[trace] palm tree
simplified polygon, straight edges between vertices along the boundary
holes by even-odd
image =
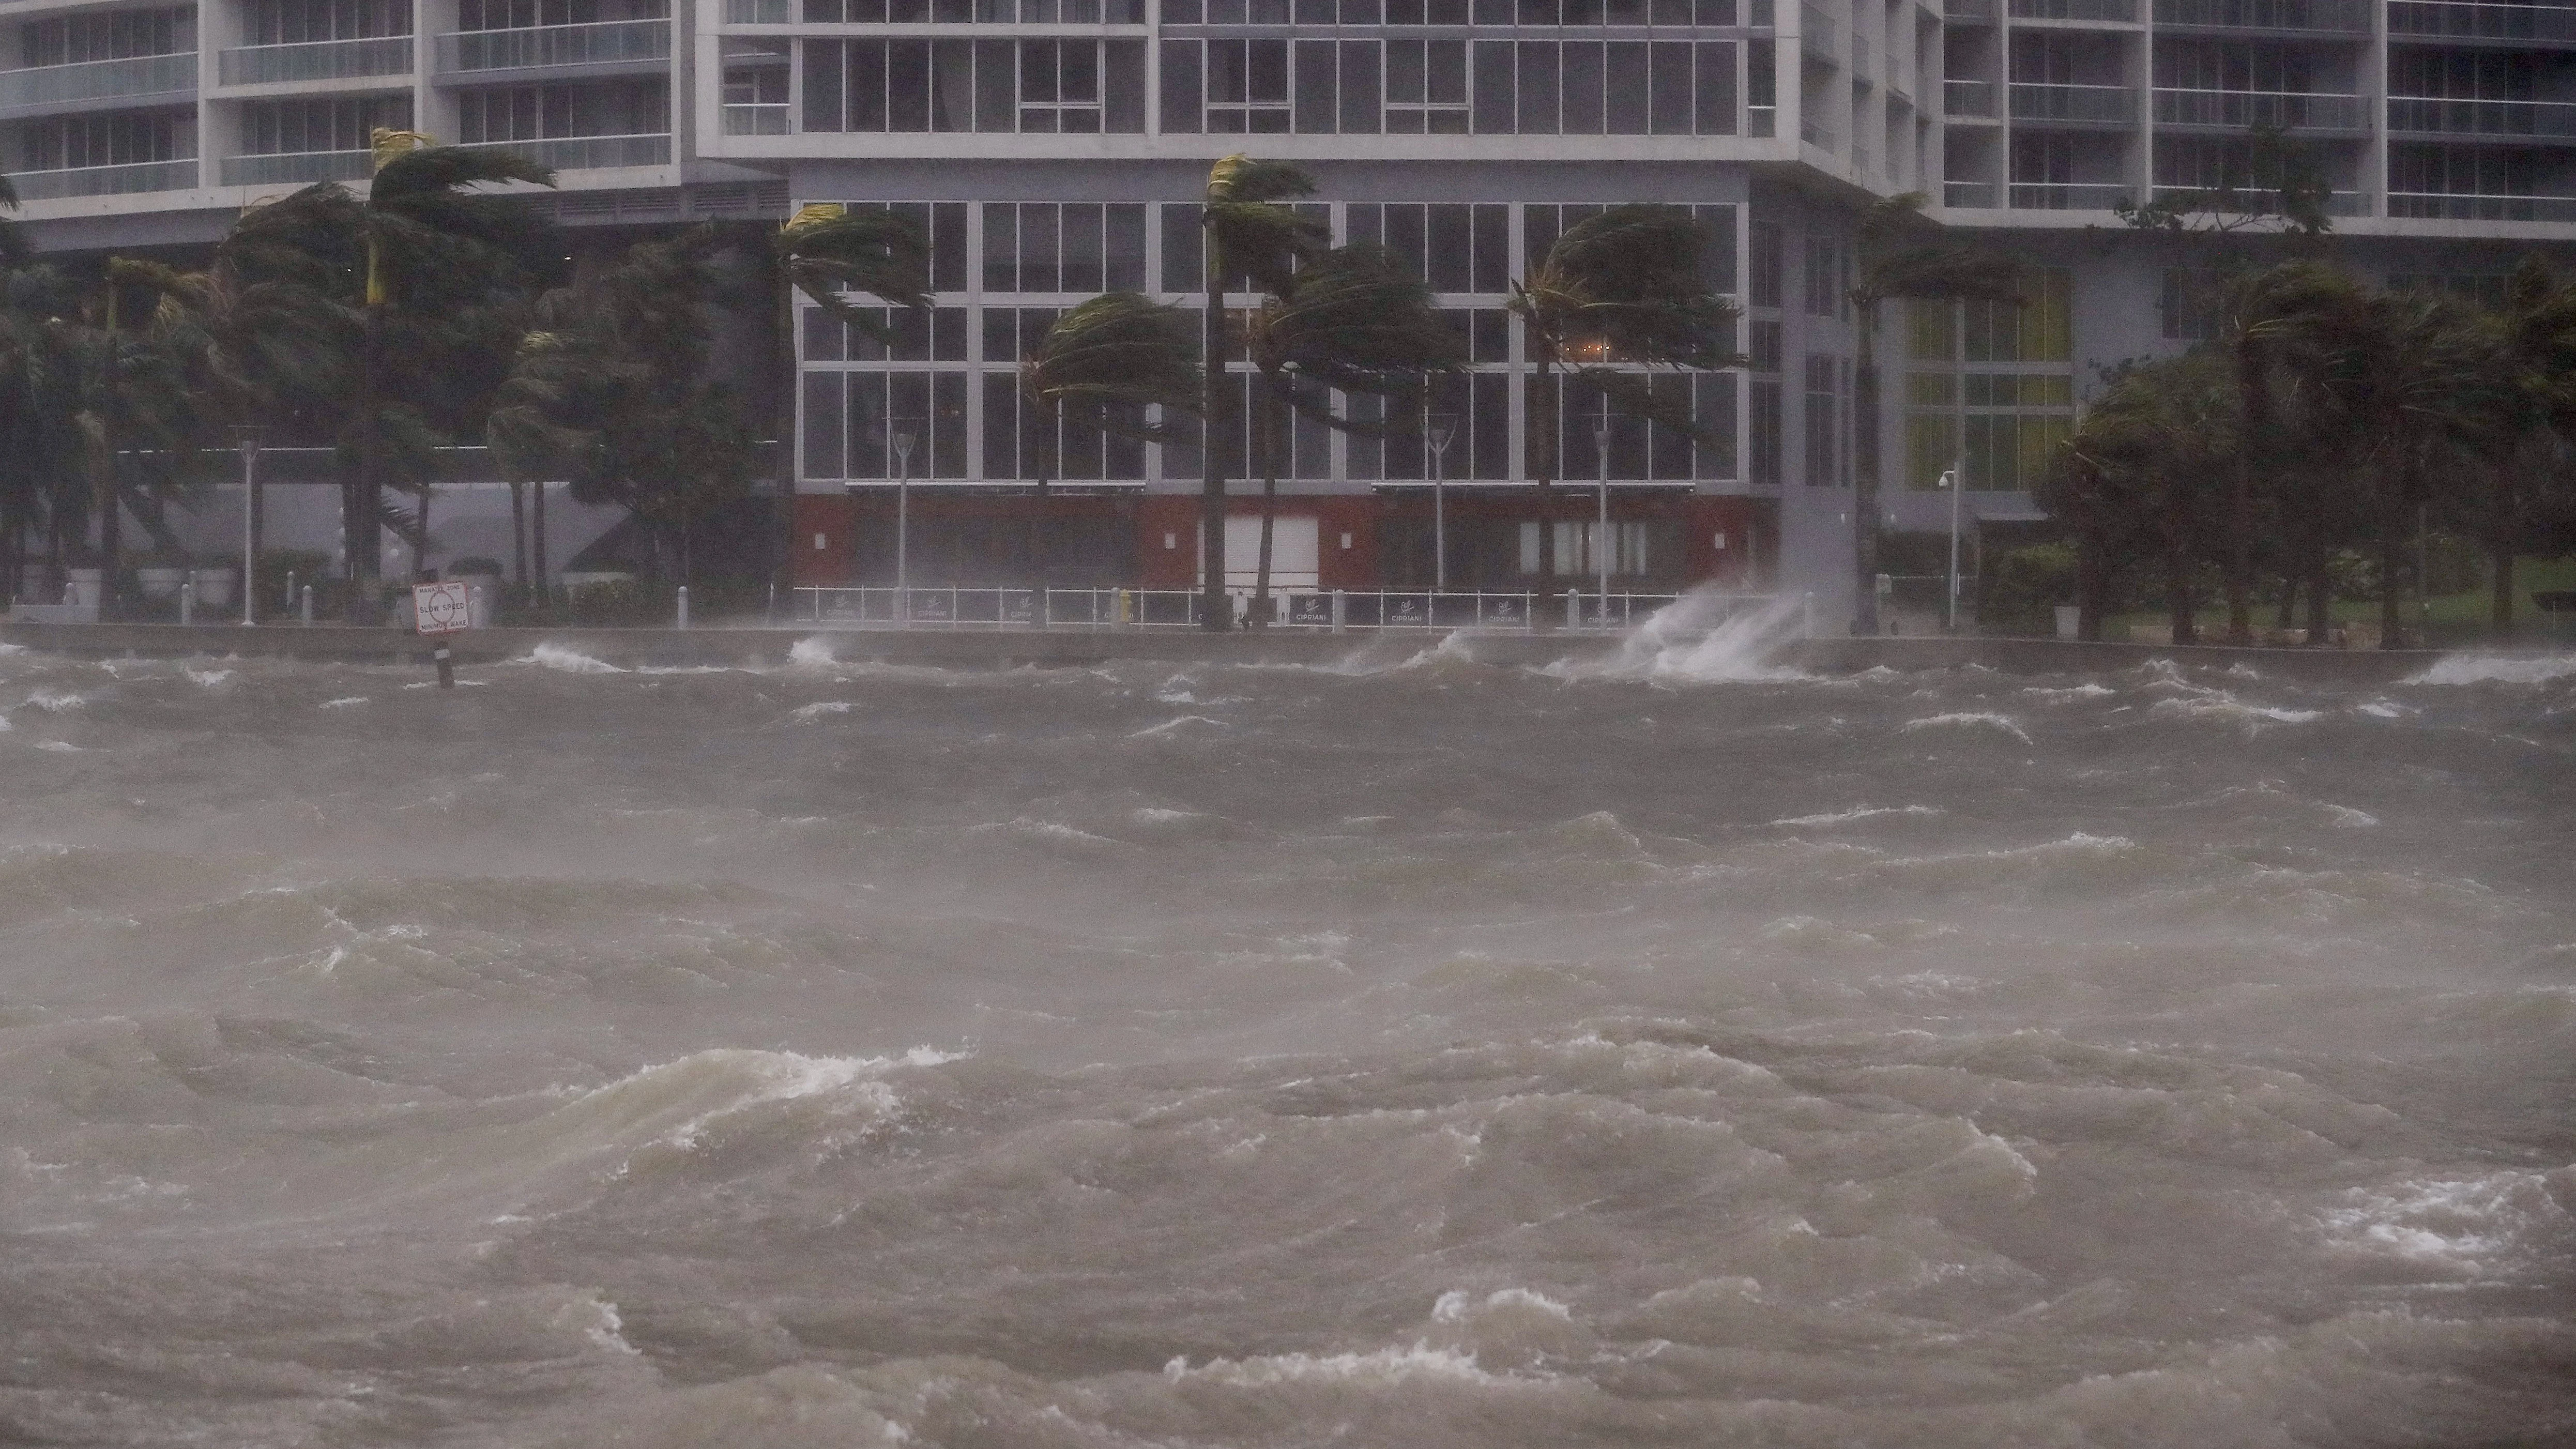
[[[2227,357],[2205,348],[2174,359],[2138,365],[2123,371],[2077,425],[2061,468],[2042,499],[2059,515],[2075,518],[2080,546],[2093,554],[2080,562],[2088,637],[2098,637],[2102,584],[2113,557],[2132,548],[2153,550],[2161,558],[2172,642],[2183,645],[2196,639],[2194,577],[2212,527],[2212,481],[2238,448],[2238,410]]]
[[[1231,627],[1231,610],[1226,593],[1225,485],[1234,396],[1226,367],[1229,341],[1224,297],[1237,279],[1272,298],[1281,295],[1299,264],[1322,250],[1330,239],[1325,227],[1282,202],[1313,193],[1316,184],[1308,173],[1288,163],[1256,160],[1238,153],[1219,160],[1208,175],[1202,211],[1204,307],[1201,320],[1206,403],[1202,411],[1202,624],[1212,632]]]
[[[1459,331],[1432,306],[1429,287],[1399,269],[1381,249],[1351,246],[1319,254],[1287,279],[1283,288],[1246,316],[1245,349],[1262,379],[1256,393],[1255,444],[1264,483],[1255,590],[1249,617],[1257,628],[1268,616],[1276,498],[1282,437],[1292,411],[1342,431],[1365,426],[1333,408],[1331,392],[1385,399],[1416,396],[1428,374],[1458,370],[1466,361],[1466,347]]]
[[[1035,486],[1039,504],[1030,521],[1041,586],[1047,581],[1052,561],[1045,556],[1043,516],[1049,485],[1060,461],[1061,433],[1069,407],[1088,425],[1143,442],[1168,442],[1178,431],[1168,419],[1173,411],[1196,413],[1202,406],[1204,383],[1184,311],[1131,292],[1110,292],[1086,301],[1059,316],[1019,367],[1019,386],[1036,420],[1043,450]],[[1160,405],[1165,420],[1151,420],[1146,409]]]
[[[1726,369],[1746,365],[1732,345],[1738,309],[1710,290],[1701,270],[1705,233],[1685,207],[1628,203],[1608,209],[1565,230],[1524,278],[1514,282],[1509,307],[1523,319],[1534,372],[1530,396],[1530,463],[1540,497],[1540,573],[1554,575],[1553,492],[1564,409],[1558,373],[1566,386],[1579,383],[1635,414],[1695,433],[1699,429],[1688,408],[1659,397],[1636,368]]]
[[[2020,266],[2008,257],[1928,238],[1934,226],[1921,215],[1927,195],[1912,191],[1877,201],[1864,213],[1858,227],[1854,277],[1848,296],[1855,315],[1857,350],[1851,448],[1855,487],[1853,504],[1857,610],[1854,633],[1880,633],[1876,593],[1881,522],[1877,436],[1880,423],[1880,373],[1877,349],[1884,303],[1892,299],[1934,301],[1983,300],[2020,304]],[[1954,476],[1953,487],[1965,489],[1967,479]]]
[[[853,209],[834,202],[806,205],[770,238],[769,255],[777,274],[776,321],[782,380],[773,397],[782,566],[792,555],[798,450],[795,429],[801,373],[794,301],[800,292],[820,310],[881,342],[892,341],[891,329],[870,309],[849,300],[861,294],[891,306],[930,308],[930,244],[921,227],[905,214],[888,209]]]
[[[2533,481],[2548,474],[2565,442],[2576,437],[2576,284],[2561,278],[2538,256],[2527,257],[2508,280],[2504,308],[2488,321],[2495,331],[2494,357],[2506,374],[2498,380],[2499,426],[2484,452],[2479,530],[2490,561],[2490,625],[2499,637],[2509,637],[2514,622],[2514,562],[2523,541],[2524,496]]]
[[[561,248],[550,227],[519,199],[479,189],[509,181],[552,186],[554,171],[507,150],[439,145],[417,132],[380,130],[374,133],[375,169],[365,198],[334,182],[317,183],[269,204],[246,209],[226,243],[253,268],[292,253],[334,268],[355,293],[361,316],[349,428],[356,458],[347,493],[347,541],[353,622],[371,619],[376,602],[388,446],[407,442],[408,417],[394,417],[388,337],[395,322],[412,319],[447,321],[523,287],[561,262]]]
[[[2226,520],[2228,550],[2225,580],[2230,644],[2252,645],[2252,591],[2256,550],[2262,532],[2256,521],[2257,473],[2294,485],[2304,474],[2284,429],[2280,396],[2284,371],[2294,369],[2297,353],[2320,320],[2354,304],[2358,294],[2346,276],[2314,261],[2294,261],[2239,279],[2224,292],[2227,317],[2224,332],[2240,410],[2242,443],[2231,460]]]

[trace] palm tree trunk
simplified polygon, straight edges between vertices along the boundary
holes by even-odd
[[[514,578],[522,594],[526,594],[529,585],[528,556],[525,508],[525,480],[513,478],[509,482],[512,516]]]
[[[1561,387],[1555,375],[1555,349],[1542,337],[1533,335],[1536,369],[1532,379],[1528,425],[1531,430],[1530,463],[1538,498],[1538,579],[1535,595],[1545,598],[1557,573],[1555,549],[1555,500],[1553,487],[1559,463],[1558,455],[1563,411]],[[1534,628],[1552,629],[1563,616],[1543,607],[1532,609]]]
[[[1857,308],[1856,324],[1857,346],[1853,413],[1850,429],[1854,469],[1853,523],[1857,594],[1853,634],[1874,636],[1883,631],[1875,597],[1880,554],[1879,481],[1876,468],[1861,469],[1857,444],[1861,428],[1875,425],[1875,418],[1864,418],[1861,399],[1875,399],[1877,391],[1876,335],[1879,311],[1875,300],[1863,300]],[[1964,487],[1964,478],[1953,478],[1953,487]]]
[[[531,502],[531,531],[533,602],[541,607],[550,604],[546,490],[544,479],[533,480],[533,496]]]
[[[1277,451],[1281,402],[1276,393],[1278,378],[1265,375],[1257,399],[1258,442],[1263,483],[1255,589],[1247,623],[1255,629],[1266,627],[1269,615],[1274,523],[1279,468]]]
[[[2414,460],[2411,446],[2405,457],[2390,464],[2394,476],[2387,479],[2391,486],[2382,500],[2382,516],[2378,533],[2380,575],[2380,648],[2389,650],[2403,646],[2401,574],[2407,525],[2407,500],[2414,495]]]
[[[381,563],[382,470],[381,441],[383,302],[371,300],[365,309],[357,400],[359,439],[356,480],[347,525],[348,572],[351,588],[345,617],[354,625],[374,622]]]
[[[1231,611],[1225,589],[1226,458],[1222,455],[1230,401],[1230,377],[1226,369],[1226,319],[1224,309],[1224,264],[1214,231],[1202,230],[1205,268],[1202,349],[1206,394],[1202,426],[1202,487],[1200,529],[1202,628],[1219,633],[1231,628]]]

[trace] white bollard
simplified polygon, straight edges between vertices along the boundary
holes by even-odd
[[[684,630],[690,628],[690,597],[688,585],[680,585],[677,590],[677,627]]]
[[[1572,630],[1581,627],[1581,594],[1579,590],[1569,590],[1565,597],[1565,627]]]
[[[1347,595],[1345,590],[1337,589],[1332,592],[1330,618],[1330,628],[1332,633],[1339,634],[1346,632],[1347,622]]]
[[[302,587],[300,595],[300,620],[303,625],[310,626],[314,621],[314,608],[315,602],[313,586],[307,584]]]
[[[179,595],[179,622],[184,626],[193,624],[193,616],[196,587],[195,571],[191,570],[181,584]]]

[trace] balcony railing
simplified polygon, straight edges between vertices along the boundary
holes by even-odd
[[[1810,113],[1801,117],[1801,135],[1804,142],[1830,152],[1839,150],[1840,136],[1819,118]]]
[[[1998,85],[1990,81],[1952,79],[1943,82],[1945,113],[1954,117],[1997,118]]]
[[[2280,204],[2277,192],[2260,189],[2242,189],[2230,192],[2212,188],[2156,186],[2152,193],[2159,202],[2180,199],[2207,207],[2211,210],[2241,214],[2250,209],[2278,213]],[[2323,209],[2327,215],[2337,217],[2360,217],[2370,215],[2369,197],[2366,192],[2336,191],[2328,193]],[[2223,201],[2232,201],[2233,205],[2219,204]]]
[[[2138,0],[2010,0],[2009,13],[2015,19],[2131,24],[2138,20]]]
[[[198,182],[199,164],[195,158],[115,165],[17,172],[9,178],[22,200],[38,200],[193,189]]]
[[[219,78],[223,85],[235,85],[399,75],[413,70],[413,39],[409,35],[229,48],[220,53]]]
[[[667,165],[671,154],[671,136],[666,133],[554,138],[468,143],[475,148],[513,151],[540,164],[564,170]]]
[[[242,186],[364,180],[373,173],[373,152],[360,150],[257,154],[220,158],[219,171],[221,184]]]
[[[1998,189],[1995,183],[1976,181],[1944,181],[1943,186],[1943,204],[1950,207],[1975,208],[1990,208],[1996,206]]]
[[[2136,91],[2124,86],[2027,83],[2012,83],[2009,87],[2010,115],[2016,120],[2098,125],[2128,124],[2136,119]]]
[[[726,0],[724,11],[724,23],[730,25],[775,24],[781,25],[794,23],[793,0]]]
[[[2456,40],[2535,41],[2576,43],[2576,6],[2470,3],[2466,0],[2392,0],[2387,9],[2391,35]]]
[[[446,33],[438,36],[438,64],[442,73],[667,60],[671,49],[671,22],[665,18]]]
[[[2154,118],[2160,125],[2201,126],[2240,130],[2259,125],[2286,131],[2315,130],[2363,131],[2368,127],[2365,100],[2357,95],[2208,90],[2160,89],[2154,93]]]
[[[722,106],[723,133],[729,135],[785,135],[791,133],[790,107],[783,103],[733,103]]]
[[[2576,103],[2499,100],[2475,100],[2393,97],[2388,100],[2388,124],[2390,131],[2448,136],[2489,136],[2545,138],[2576,137]]]
[[[2367,36],[2372,28],[2368,0],[2155,0],[2153,12],[2158,27],[2205,29],[2245,29]]]
[[[1997,0],[1948,0],[1944,7],[1944,19],[1953,24],[1966,23],[1991,24],[1997,19]]]
[[[2133,197],[2132,188],[2124,184],[2086,183],[2036,183],[2014,182],[2008,186],[2010,205],[2014,209],[2037,210],[2107,210]]]
[[[2576,222],[2576,197],[2407,193],[2390,192],[2388,199],[2390,217],[2490,221]]]
[[[197,90],[198,54],[190,52],[49,66],[0,72],[0,108],[7,110],[99,100],[185,95]]]

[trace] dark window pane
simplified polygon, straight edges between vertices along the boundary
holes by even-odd
[[[894,132],[927,132],[930,128],[930,46],[926,41],[894,41],[887,44],[888,130]]]
[[[1391,39],[1385,42],[1385,100],[1392,104],[1420,103],[1424,98],[1423,41],[1416,39]]]
[[[930,314],[932,335],[931,356],[936,361],[966,361],[966,309],[950,307],[934,309]]]
[[[1204,290],[1201,226],[1198,207],[1187,204],[1165,204],[1162,208],[1162,291],[1176,293],[1200,292]]]
[[[1307,134],[1332,134],[1336,125],[1335,44],[1330,41],[1301,41],[1296,44],[1295,131]]]
[[[1063,290],[1070,292],[1095,293],[1103,290],[1103,262],[1102,207],[1096,203],[1067,203],[1062,212]]]
[[[1702,135],[1731,135],[1737,132],[1736,95],[1736,48],[1731,42],[1704,42],[1694,46],[1697,74],[1696,98],[1696,131]]]
[[[1050,203],[1026,203],[1021,206],[1021,244],[1020,253],[1022,290],[1028,292],[1052,292],[1063,290],[1059,266],[1058,207]]]
[[[1481,373],[1471,375],[1472,419],[1471,430],[1472,460],[1469,469],[1457,469],[1459,449],[1453,444],[1447,459],[1453,473],[1464,471],[1467,476],[1489,480],[1510,478],[1512,470],[1509,449],[1508,388],[1509,378],[1506,374]]]
[[[1473,268],[1470,290],[1482,293],[1502,293],[1509,289],[1508,221],[1509,209],[1503,204],[1480,204],[1474,207]]]
[[[1138,291],[1145,286],[1144,249],[1144,207],[1140,204],[1119,204],[1106,207],[1105,224],[1106,237],[1105,284],[1107,290]]]
[[[1527,135],[1554,135],[1559,131],[1558,98],[1558,44],[1549,42],[1522,42],[1517,45],[1517,132]]]
[[[1441,204],[1428,207],[1429,234],[1427,244],[1428,284],[1435,293],[1463,293],[1472,290],[1472,258],[1471,207],[1460,204]]]
[[[804,341],[803,356],[809,361],[839,361],[845,359],[847,350],[847,330],[842,320],[834,314],[819,307],[804,310]]]
[[[1652,104],[1651,129],[1654,134],[1690,134],[1693,123],[1692,104],[1691,45],[1681,42],[1655,42],[1650,47],[1652,54]]]
[[[1283,40],[1255,40],[1246,42],[1246,95],[1250,101],[1283,104],[1289,99],[1289,44]]]
[[[1013,96],[1014,74],[1014,49],[1010,41],[990,40],[976,42],[976,130],[988,132],[1007,132],[1013,129],[1016,109]]]
[[[805,71],[804,86],[805,111],[803,128],[810,132],[835,132],[845,130],[843,106],[843,43],[828,41],[806,41],[802,48]]]
[[[985,226],[985,258],[984,291],[1006,293],[1019,291],[1018,276],[1017,206],[1012,203],[986,203],[984,208]]]
[[[886,374],[877,373],[848,374],[848,395],[845,415],[848,438],[848,468],[845,476],[856,478],[881,478],[890,476],[886,440]]]
[[[1603,133],[1603,64],[1602,45],[1592,42],[1567,42],[1563,48],[1563,133],[1571,135],[1595,135]]]
[[[1513,77],[1513,46],[1508,42],[1478,42],[1473,46],[1474,76],[1474,124],[1477,133],[1502,135],[1513,133],[1515,121]]]
[[[1351,245],[1384,245],[1384,208],[1379,204],[1353,203],[1346,208],[1346,242]]]
[[[1373,134],[1380,130],[1381,105],[1378,70],[1379,48],[1374,42],[1346,41],[1339,45],[1340,74],[1339,129],[1343,134]]]
[[[1102,130],[1119,134],[1141,134],[1144,129],[1144,101],[1146,93],[1144,70],[1145,46],[1141,40],[1112,40],[1103,44],[1107,80]]]
[[[1200,92],[1199,62],[1201,47],[1198,41],[1165,41],[1162,46],[1161,84],[1162,88],[1161,131],[1172,134],[1196,134],[1201,128],[1202,98]]]
[[[930,238],[932,246],[931,283],[933,291],[954,292],[966,290],[972,262],[967,244],[967,207],[965,203],[940,203],[932,208]]]
[[[1642,42],[1612,42],[1606,46],[1606,106],[1605,127],[1608,134],[1633,135],[1647,133],[1649,87],[1648,82],[1647,45]]]
[[[804,421],[802,477],[821,479],[845,478],[843,422],[843,374],[836,372],[808,372],[804,379]]]
[[[1020,356],[1018,343],[1016,310],[1008,307],[987,306],[982,309],[982,359],[989,362],[1016,362]]]
[[[1395,260],[1417,278],[1427,278],[1424,227],[1424,208],[1417,204],[1389,204],[1385,209],[1386,247]]]
[[[1019,395],[1015,377],[1006,373],[989,373],[984,376],[983,475],[987,480],[1014,480],[1023,476],[1018,455]]]

